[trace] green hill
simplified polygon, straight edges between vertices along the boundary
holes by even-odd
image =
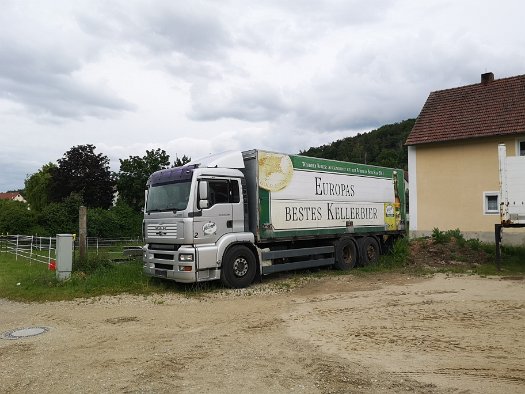
[[[404,144],[408,135],[415,123],[415,119],[409,119],[401,122],[382,126],[375,130],[365,133],[335,141],[329,144],[318,147],[312,147],[305,151],[300,152],[301,155],[368,164],[389,167],[399,168],[407,170],[408,161],[407,156],[407,148]]]

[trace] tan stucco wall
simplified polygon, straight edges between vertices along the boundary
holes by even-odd
[[[498,162],[498,143],[506,143],[508,156],[515,155],[516,140],[525,138],[525,134],[518,136],[475,139],[450,143],[440,143],[416,146],[417,208],[417,232],[428,232],[437,227],[441,230],[446,230],[458,228],[463,232],[471,232],[494,233],[494,224],[499,223],[499,215],[484,215],[484,199],[483,192],[499,191]]]

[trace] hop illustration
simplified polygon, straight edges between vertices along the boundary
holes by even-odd
[[[285,188],[291,181],[293,174],[293,165],[289,156],[285,155],[264,152],[260,152],[258,160],[259,170],[259,185],[260,187],[272,192],[276,192]]]

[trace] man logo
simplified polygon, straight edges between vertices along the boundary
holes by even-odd
[[[155,229],[158,232],[154,233],[159,236],[167,235],[166,229],[167,231],[167,226],[156,226]]]

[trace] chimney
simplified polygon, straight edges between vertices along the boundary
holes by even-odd
[[[492,72],[488,72],[488,73],[481,74],[481,83],[483,84],[487,84],[493,81],[494,81],[494,75]]]

